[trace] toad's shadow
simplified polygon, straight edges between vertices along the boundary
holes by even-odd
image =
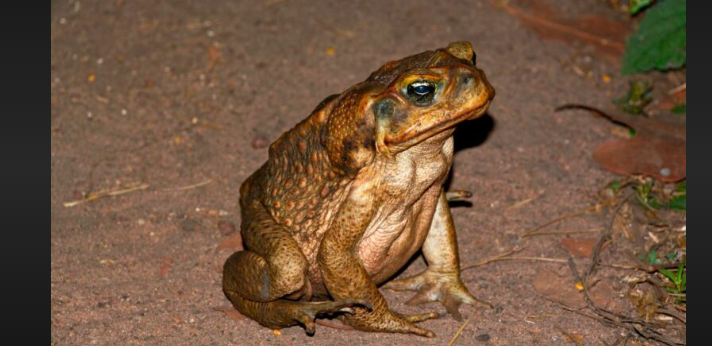
[[[496,124],[495,119],[488,113],[485,114],[476,119],[463,122],[457,125],[454,133],[455,147],[455,153],[480,145],[486,141],[495,128]]]
[[[455,154],[461,151],[481,145],[487,140],[496,127],[496,123],[494,119],[489,113],[485,113],[484,115],[476,119],[468,121],[458,124],[454,133],[454,148]],[[447,179],[443,185],[444,190],[448,191],[452,188],[459,191],[462,187],[451,187],[453,172],[456,168],[454,164]],[[465,199],[460,201],[453,201],[449,203],[451,208],[460,207],[469,207],[473,204]]]

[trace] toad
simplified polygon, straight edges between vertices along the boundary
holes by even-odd
[[[345,324],[362,331],[404,333],[433,337],[434,333],[415,323],[438,317],[438,313],[403,314],[391,310],[378,288],[400,270],[419,249],[429,265],[422,274],[386,283],[385,289],[416,291],[409,303],[440,302],[453,317],[461,319],[458,306],[478,302],[461,281],[455,228],[443,186],[453,162],[453,134],[456,124],[484,114],[496,93],[482,71],[476,67],[476,56],[469,42],[453,42],[443,49],[428,51],[385,64],[366,79],[340,94],[327,97],[308,117],[270,145],[268,161],[243,183],[240,190],[241,228],[245,249],[230,256],[224,265],[223,291],[238,311],[266,327],[277,329],[301,324],[311,336],[315,330],[315,317],[334,315]]]

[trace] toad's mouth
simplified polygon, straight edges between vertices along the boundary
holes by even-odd
[[[422,124],[420,122],[416,122],[396,137],[389,138],[385,138],[385,143],[389,145],[414,145],[428,138],[438,134],[444,131],[452,128],[456,125],[464,121],[475,119],[483,115],[488,110],[491,100],[487,100],[485,104],[475,109],[456,114],[448,117],[444,121],[436,122],[425,127],[421,128]]]

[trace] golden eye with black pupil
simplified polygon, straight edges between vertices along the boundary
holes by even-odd
[[[425,106],[429,105],[433,101],[435,94],[436,89],[436,85],[432,82],[425,80],[418,80],[408,85],[406,89],[406,95],[411,102],[418,106]]]

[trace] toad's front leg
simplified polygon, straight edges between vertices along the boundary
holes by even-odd
[[[331,296],[337,301],[348,299],[354,299],[370,303],[371,310],[356,307],[353,314],[342,316],[342,322],[364,331],[408,333],[429,337],[435,337],[434,332],[418,327],[413,323],[439,317],[438,313],[430,313],[411,315],[400,314],[390,310],[385,300],[359,260],[356,253],[357,245],[375,213],[377,202],[371,199],[373,189],[378,183],[372,181],[359,186],[357,180],[352,187],[346,202],[341,207],[334,221],[322,240],[318,255],[318,260],[322,273],[323,280]]]
[[[424,272],[416,276],[395,280],[387,284],[383,288],[401,291],[406,290],[419,292],[406,304],[411,305],[439,301],[456,320],[463,320],[458,308],[463,303],[471,305],[481,303],[492,308],[491,304],[479,300],[472,295],[461,281],[456,233],[445,193],[441,193],[429,232],[422,249],[429,266]]]

